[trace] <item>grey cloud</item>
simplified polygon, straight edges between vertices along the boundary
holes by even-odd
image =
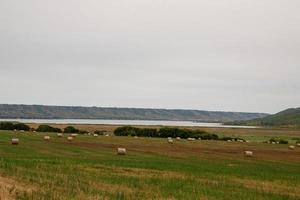
[[[298,107],[300,100],[300,56],[300,28],[299,1],[265,0],[257,1],[235,0],[219,1],[189,0],[185,1],[133,0],[129,1],[63,0],[44,1],[32,0],[25,1],[9,0],[1,0],[0,5],[0,79],[1,103],[29,103],[71,105],[184,108],[219,110],[274,112],[290,107]]]

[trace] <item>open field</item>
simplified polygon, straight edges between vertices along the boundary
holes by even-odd
[[[227,135],[239,135],[250,139],[251,143],[212,141],[177,141],[169,145],[166,139],[156,138],[142,138],[106,136],[93,137],[86,135],[77,136],[73,142],[68,142],[65,137],[59,138],[54,134],[48,134],[52,138],[48,142],[43,140],[44,133],[0,131],[0,199],[130,199],[201,199],[205,200],[224,199],[232,200],[249,199],[272,199],[276,200],[293,199],[300,199],[300,146],[294,150],[288,150],[288,145],[270,144],[260,143],[267,137],[277,136],[286,138],[291,142],[300,137],[300,130],[242,129],[230,129],[200,128],[207,131]],[[86,130],[105,130],[111,133],[117,126],[96,126],[80,125],[76,127]],[[116,155],[116,147],[125,147],[129,153],[125,156]],[[11,137],[17,137],[21,140],[19,145],[10,145]],[[254,151],[254,157],[246,158],[243,154],[244,150]]]

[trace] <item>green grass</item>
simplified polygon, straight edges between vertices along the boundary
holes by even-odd
[[[0,179],[0,186],[7,184],[8,180],[13,180],[7,189],[13,191],[9,195],[17,199],[213,199],[226,199],[231,200],[238,199],[269,200],[300,199],[300,153],[298,149],[293,153],[295,160],[282,157],[273,160],[274,152],[288,152],[285,145],[267,145],[266,147],[259,143],[244,144],[208,141],[199,141],[191,142],[183,141],[177,142],[172,146],[163,139],[140,138],[136,139],[128,137],[104,137],[78,136],[73,143],[66,142],[66,138],[58,138],[52,133],[50,142],[43,141],[43,134],[23,133],[0,131],[0,173],[4,180]],[[238,152],[247,147],[259,151],[270,152],[270,155],[260,154],[253,158],[245,158]],[[128,156],[116,156],[116,146],[125,146],[128,150]],[[14,135],[20,139],[20,145],[11,145],[10,140]],[[229,149],[230,151],[223,154],[222,149]]]

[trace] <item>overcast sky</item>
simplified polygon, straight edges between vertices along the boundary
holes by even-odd
[[[126,0],[53,0],[49,1],[37,0],[0,0],[0,103],[99,106],[194,109],[209,110],[264,112],[274,113],[289,107],[300,107],[300,0]]]

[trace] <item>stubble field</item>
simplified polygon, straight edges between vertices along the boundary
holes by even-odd
[[[226,199],[230,200],[251,199],[281,199],[300,199],[300,146],[293,150],[288,148],[300,135],[300,130],[283,130],[259,129],[255,130],[231,129],[219,129],[207,128],[206,131],[217,133],[221,135],[236,135],[249,139],[249,143],[217,141],[199,141],[175,140],[173,144],[168,144],[167,139],[157,138],[135,138],[131,137],[103,136],[96,137],[85,135],[79,135],[72,142],[68,142],[65,134],[61,139],[53,133],[49,133],[50,141],[43,141],[44,133],[0,131],[0,199],[139,199]],[[261,142],[275,135],[289,140],[290,144],[266,144]],[[126,147],[128,154],[124,156],[117,155],[116,151],[117,147]],[[11,145],[10,141],[14,136],[20,139],[19,145]],[[254,152],[254,157],[245,157],[243,153],[246,149]],[[109,133],[116,127],[100,126],[95,129],[104,129]],[[86,125],[84,129],[90,129]]]

